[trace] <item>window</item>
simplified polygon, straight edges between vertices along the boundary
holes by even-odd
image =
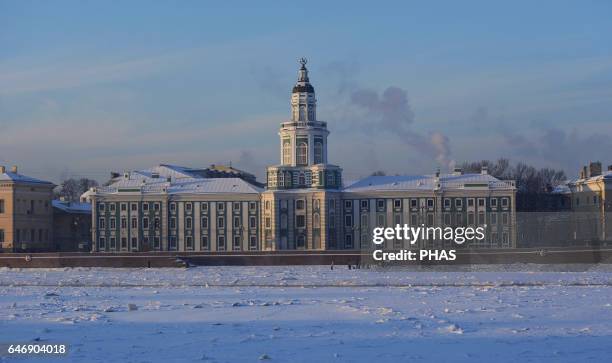
[[[202,202],[201,205],[201,211],[205,213],[207,213],[209,209],[209,206],[207,202]]]
[[[305,220],[305,216],[303,215],[297,215],[296,218],[296,228],[305,228],[306,225]]]
[[[445,198],[443,202],[444,204],[444,208],[449,209],[451,206],[451,199],[449,198]]]
[[[101,249],[105,249],[106,247],[106,241],[105,237],[99,237],[99,248]]]
[[[498,222],[498,217],[497,213],[491,213],[490,218],[491,224],[496,225]]]
[[[208,229],[208,216],[207,218],[206,216],[201,218],[201,229]]]
[[[335,216],[336,215],[330,214],[329,219],[327,221],[328,227],[331,229],[335,228],[336,221]]]
[[[103,218],[99,218],[99,229],[105,229],[106,227],[105,222],[105,218],[101,217]]]
[[[316,212],[313,216],[313,228],[320,228],[320,215],[317,213]]]
[[[222,229],[226,228],[225,227],[225,221],[224,217],[220,216],[217,221],[217,228]]]
[[[503,208],[507,208],[509,204],[509,199],[507,198],[502,198],[501,203]]]
[[[0,243],[6,242],[5,241],[5,234],[4,229],[0,229]]]
[[[434,199],[429,198],[428,200],[427,198],[427,207],[429,208],[433,208],[434,206]]]
[[[300,173],[298,177],[298,185],[304,186],[305,184],[306,186],[306,181],[304,173]]]
[[[505,245],[509,244],[509,234],[507,232],[503,232],[502,235],[502,243]]]
[[[217,208],[219,212],[221,212],[225,210],[225,203],[221,202],[218,202],[217,204]]]
[[[400,225],[401,223],[401,214],[397,213],[394,216],[394,224],[396,225]]]
[[[144,202],[142,205],[142,210],[145,212],[149,211],[149,204],[148,202]]]
[[[303,210],[305,207],[305,201],[300,199],[296,201],[296,209],[299,210]]]
[[[468,222],[467,220],[468,225],[474,225],[475,221],[475,217],[473,212],[469,212],[468,215]]]
[[[121,249],[127,249],[127,237],[122,237],[121,240]]]
[[[380,200],[377,200],[377,206],[378,210],[384,210],[385,208],[385,202],[386,201],[378,199]]]
[[[218,250],[220,251],[224,251],[225,249],[225,236],[221,235],[219,235],[218,238]]]
[[[252,216],[249,219],[249,225],[251,229],[255,229],[257,228],[257,224],[256,217]]]
[[[249,243],[250,249],[256,249],[257,247],[257,237],[255,235],[251,235],[249,238]]]
[[[201,238],[201,248],[204,250],[209,250],[210,246],[209,245],[209,237],[207,235],[203,235]]]
[[[251,212],[255,212],[256,210],[256,203],[254,202],[249,202],[249,209]]]
[[[233,221],[233,228],[235,229],[239,229],[241,225],[240,221],[240,217],[238,216],[234,216]]]
[[[298,235],[297,240],[296,247],[301,249],[305,248],[306,243],[306,239],[304,235]]]
[[[160,229],[160,219],[159,217],[155,217],[154,222],[154,229]]]
[[[449,213],[444,213],[444,224],[447,226],[451,225],[451,214]]]
[[[291,144],[289,140],[284,140],[283,145],[283,164],[287,165],[291,164]]]
[[[121,203],[120,208],[121,211],[123,212],[127,211],[127,203]]]
[[[427,216],[427,225],[429,226],[433,226],[434,224],[434,217],[433,213],[428,213]]]
[[[364,213],[364,214],[361,215],[361,219],[360,226],[362,230],[363,231],[367,229],[368,225],[368,215]]]
[[[509,223],[508,213],[502,213],[502,224],[504,225],[508,225]]]
[[[238,235],[237,235],[233,237],[233,249],[236,250],[240,250],[241,246],[241,237]]]
[[[110,203],[109,206],[109,211],[111,212],[115,212],[116,208],[116,207],[115,203]]]
[[[148,217],[144,217],[142,221],[142,228],[144,229],[148,229],[149,227],[149,221]]]
[[[402,203],[401,199],[395,199],[394,202],[394,208],[399,209],[402,207]]]
[[[154,202],[154,211],[156,211],[156,212],[160,211],[161,207],[160,203],[156,202],[155,204]]]
[[[116,250],[116,238],[114,237],[110,237],[110,248],[114,250],[115,248]]]
[[[176,217],[171,217],[170,220],[170,229],[175,229],[177,228]]]
[[[463,200],[458,198],[456,199],[455,200],[455,207],[458,208],[462,208],[463,204]]]
[[[345,248],[350,249],[354,248],[353,247],[353,239],[351,234],[347,234],[346,236],[345,234]]]
[[[132,218],[131,221],[131,228],[138,228],[138,222],[137,218]]]
[[[352,215],[346,215],[345,218],[345,227],[348,228],[352,228],[353,224],[353,220]]]
[[[233,205],[233,211],[240,211],[241,207],[240,202],[234,202]]]
[[[100,212],[104,212],[105,210],[105,205],[104,203],[100,203],[99,202],[98,209]]]
[[[478,207],[481,208],[485,207],[485,199],[483,198],[479,198],[478,201]]]
[[[345,200],[344,205],[345,205],[345,209],[352,209],[352,201],[350,200]]]
[[[280,225],[281,229],[287,229],[288,222],[287,217],[287,215],[283,213],[280,217]]]
[[[307,159],[308,151],[308,147],[306,142],[300,142],[297,147],[296,152],[296,163],[299,165],[307,165],[308,163]]]
[[[170,202],[170,210],[171,212],[175,212],[176,210],[176,203],[172,202],[171,204]]]
[[[361,203],[361,208],[364,209],[368,209],[368,200],[362,200]]]
[[[474,199],[472,198],[468,198],[467,201],[467,206],[469,207],[473,207],[474,205]]]
[[[497,198],[492,198],[491,197],[490,202],[492,208],[496,208],[497,206]]]
[[[318,210],[320,205],[319,200],[320,199],[314,199],[313,202],[313,209]]]
[[[412,226],[416,226],[418,223],[418,215],[416,214],[411,214],[410,217],[410,223]]]
[[[416,199],[411,199],[410,202],[410,207],[413,208],[417,208],[418,206],[418,200]]]
[[[160,238],[159,236],[155,236],[153,240],[154,240],[154,249],[159,250],[161,246],[160,243]]]
[[[130,206],[132,211],[136,211],[138,210],[138,206],[137,203],[131,203],[131,205]]]
[[[116,222],[115,218],[109,218],[109,228],[111,229],[115,229],[116,227]]]
[[[192,218],[190,217],[186,217],[185,220],[185,228],[188,229],[192,229]]]
[[[192,236],[186,236],[185,239],[186,249],[191,250],[193,249],[193,240]]]
[[[189,214],[192,210],[192,203],[185,203],[185,209]]]
[[[315,142],[314,147],[314,162],[315,164],[319,164],[323,163],[323,146],[321,142]]]
[[[478,225],[482,226],[485,225],[486,221],[485,220],[485,213],[483,212],[479,212],[478,215]]]
[[[0,214],[6,213],[5,212],[5,201],[2,199],[0,199]]]
[[[177,248],[177,241],[175,236],[170,236],[169,239],[169,248],[172,250],[176,250]]]
[[[462,226],[464,222],[463,221],[463,214],[461,213],[457,213],[456,216],[456,223],[458,226]]]
[[[138,239],[136,237],[132,237],[131,240],[131,246],[132,250],[137,250],[138,246]]]
[[[377,226],[380,227],[384,227],[386,224],[386,219],[384,214],[378,214],[377,217]]]

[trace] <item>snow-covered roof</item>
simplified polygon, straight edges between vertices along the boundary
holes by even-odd
[[[11,181],[17,183],[43,184],[50,185],[55,185],[51,182],[27,176],[17,173],[7,171],[0,174],[0,181]]]
[[[201,172],[203,172],[203,169],[196,169],[182,166],[167,164],[160,164],[148,169],[132,172],[146,176],[150,176],[154,174],[158,174],[161,177],[165,178],[170,177],[174,179],[187,178],[195,178],[199,177]]]
[[[233,193],[260,193],[262,189],[250,184],[239,178],[193,178],[185,177],[174,179],[169,181],[165,178],[158,178],[148,177],[138,173],[131,173],[129,177],[120,179],[108,186],[96,188],[96,194],[115,193],[127,192],[150,194],[160,193],[175,194],[210,194]]]
[[[420,190],[424,191],[437,189],[437,183],[435,175],[419,175],[415,176],[370,176],[347,186],[343,191],[352,192],[377,191],[389,191]],[[505,189],[510,190],[515,188],[514,181],[502,181],[488,174],[463,174],[459,175],[453,174],[444,174],[439,176],[440,189],[459,189],[472,188]]]
[[[608,170],[602,172],[602,174],[595,176],[594,176],[587,178],[582,178],[576,179],[570,182],[571,184],[575,184],[581,182],[590,182],[604,180],[608,180],[612,179],[612,171]]]
[[[551,193],[556,194],[567,194],[571,193],[571,191],[567,183],[568,182],[565,182],[554,187]]]
[[[91,214],[91,203],[73,202],[58,200],[53,200],[52,203],[53,208],[56,208],[67,213]]]

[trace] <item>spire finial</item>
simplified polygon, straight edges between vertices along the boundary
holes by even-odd
[[[298,60],[302,67],[304,68],[308,61],[307,58],[303,57],[300,57],[302,58],[298,58],[300,59]]]

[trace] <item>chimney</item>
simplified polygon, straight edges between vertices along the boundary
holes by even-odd
[[[481,174],[483,175],[487,175],[488,173],[488,166],[484,165],[481,168]]]
[[[601,175],[602,171],[602,166],[601,162],[597,161],[598,162],[590,162],[589,165],[589,173],[591,177],[593,177]]]
[[[586,166],[583,166],[581,171],[580,174],[580,179],[586,179],[590,176],[588,176],[588,171]]]
[[[453,175],[458,176],[463,174],[462,169],[458,167],[455,167],[453,171]]]
[[[607,169],[608,171],[612,171],[612,164],[608,165]]]
[[[4,174],[6,171],[6,167],[4,165],[0,165],[0,174]]]
[[[11,172],[16,174],[17,172],[18,174],[18,169],[17,165],[13,165],[11,168]]]

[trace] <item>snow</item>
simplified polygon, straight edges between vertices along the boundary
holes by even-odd
[[[111,269],[99,268],[33,269],[0,269],[0,342],[49,342],[70,344],[70,354],[56,361],[211,362],[269,361],[274,362],[358,362],[432,361],[487,362],[545,361],[566,362],[608,360],[612,351],[612,267],[575,265],[569,273],[566,266],[513,265],[500,268],[481,266],[478,271],[433,271],[429,269],[349,269],[344,266],[270,267],[200,267],[185,269]]]
[[[441,189],[461,189],[467,187],[482,187],[486,188],[507,190],[514,189],[514,185],[512,181],[502,181],[488,174],[463,174],[459,175],[451,174],[442,174],[437,181],[434,175],[400,176],[371,176],[351,184],[343,190],[349,192],[382,191],[380,190],[396,191],[425,190],[433,190],[438,188],[438,183]]]

